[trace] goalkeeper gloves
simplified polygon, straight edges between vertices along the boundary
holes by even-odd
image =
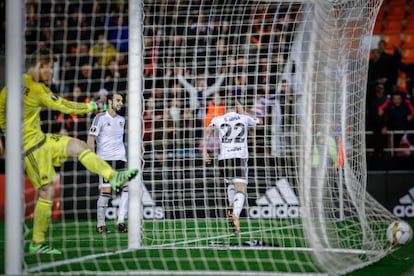
[[[90,100],[89,105],[92,109],[93,112],[106,112],[104,111],[108,110],[108,106],[106,102],[99,101],[97,102],[91,101]]]

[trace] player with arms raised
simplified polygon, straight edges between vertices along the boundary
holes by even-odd
[[[248,159],[249,155],[248,148],[248,127],[255,126],[260,123],[259,119],[254,118],[244,112],[242,108],[235,99],[230,98],[226,100],[226,114],[214,117],[206,130],[204,138],[203,156],[206,163],[211,164],[211,159],[206,146],[209,138],[214,130],[218,131],[220,146],[220,150],[218,155],[219,165],[222,171],[226,183],[228,183],[227,192],[229,205],[232,210],[228,210],[227,214],[232,220],[231,224],[236,235],[240,234],[240,214],[244,206],[246,195],[246,190],[248,182]]]
[[[43,133],[40,123],[40,111],[46,107],[68,114],[83,114],[98,111],[98,106],[95,102],[83,103],[68,101],[54,94],[47,86],[53,75],[53,66],[54,58],[52,52],[46,48],[41,48],[32,54],[27,72],[23,77],[24,82],[23,97],[23,151],[25,170],[33,186],[37,189],[38,197],[34,211],[32,240],[29,247],[29,254],[61,254],[61,251],[45,244],[45,235],[49,225],[55,193],[53,181],[56,175],[55,167],[59,167],[68,157],[77,157],[82,164],[90,171],[106,178],[114,188],[122,186],[137,175],[138,170],[134,169],[126,171],[116,171],[106,162],[92,151],[84,141],[68,136]],[[6,111],[7,89],[3,88],[0,94],[0,127],[4,133],[6,130]],[[20,91],[9,91],[14,94]]]

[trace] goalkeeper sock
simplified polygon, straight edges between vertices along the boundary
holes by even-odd
[[[235,193],[233,205],[233,213],[238,219],[240,216],[240,214],[244,206],[245,198],[245,194],[242,192],[238,192],[236,193]]]
[[[80,154],[78,158],[82,165],[90,171],[104,177],[108,181],[115,172],[113,168],[105,161],[89,149],[86,149]]]
[[[234,184],[229,184],[227,187],[227,195],[230,208],[231,206],[232,208],[233,204],[235,193],[235,188]]]
[[[35,243],[44,243],[45,241],[45,233],[47,232],[50,221],[50,218],[52,213],[53,201],[47,200],[40,197],[39,197],[37,201],[36,206],[34,211],[33,226],[33,231],[32,242]]]
[[[121,194],[121,198],[119,208],[117,224],[124,223],[126,215],[127,215],[128,211],[128,187],[124,187],[122,190]]]
[[[108,202],[112,194],[103,192],[102,193],[101,192],[97,201],[97,227],[98,227],[106,225],[105,220],[106,216],[105,215],[108,204]]]

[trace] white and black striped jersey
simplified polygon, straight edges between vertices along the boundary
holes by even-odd
[[[223,115],[215,117],[210,123],[209,127],[215,127],[219,131],[220,151],[218,157],[219,160],[235,158],[248,158],[248,143],[247,139],[248,135],[248,127],[257,125],[259,121],[247,115],[239,114],[235,112],[229,112]]]
[[[108,114],[108,112],[104,112],[99,114],[94,118],[91,126],[89,130],[89,135],[92,135],[96,137],[96,153],[105,160],[116,160],[127,161],[126,155],[126,151],[124,142],[125,124],[125,118],[118,114],[114,117]]]

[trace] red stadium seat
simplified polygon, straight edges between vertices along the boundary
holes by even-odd
[[[407,18],[404,28],[404,32],[414,32],[414,18],[413,16],[411,20],[408,20]]]
[[[406,8],[405,5],[389,5],[386,12],[385,19],[387,20],[398,19],[402,20],[405,16],[406,12]]]
[[[409,6],[407,11],[406,18],[407,21],[411,20],[412,22],[414,19],[414,1],[412,1]]]
[[[402,62],[405,63],[414,63],[414,48],[409,48],[407,49],[403,49],[402,52]]]
[[[401,35],[396,33],[394,34],[388,34],[383,36],[384,41],[385,40],[387,47],[387,49],[388,51],[393,50],[394,46],[397,46],[399,49],[401,46],[402,41],[401,39]]]
[[[376,35],[381,34],[382,30],[382,22],[381,20],[377,20],[375,23],[373,31],[373,34]]]
[[[388,3],[385,4],[389,7],[389,6],[398,5],[406,5],[408,1],[409,0],[391,0],[387,1],[383,1]]]
[[[383,25],[383,29],[382,33],[385,34],[389,34],[396,33],[400,34],[403,28],[402,20],[384,20]]]
[[[404,33],[404,39],[402,41],[401,47],[404,48],[414,48],[414,32],[412,33]]]
[[[376,21],[378,21],[382,20],[385,16],[385,7],[384,5],[382,6],[381,7],[377,15]]]

